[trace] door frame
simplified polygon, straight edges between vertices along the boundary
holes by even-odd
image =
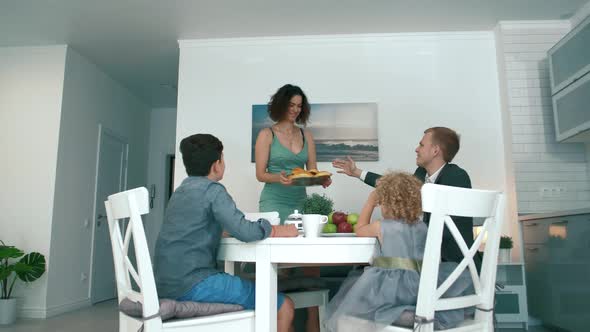
[[[92,305],[94,305],[92,293],[94,280],[94,273],[95,245],[97,206],[99,166],[100,166],[100,152],[103,138],[105,134],[113,137],[125,144],[125,148],[124,157],[125,161],[124,166],[124,171],[121,192],[127,189],[128,173],[129,141],[125,136],[119,134],[113,130],[99,123],[98,126],[98,134],[96,156],[96,161],[94,183],[93,208],[91,236],[90,251],[90,267],[88,275],[89,284],[88,293],[88,297]]]

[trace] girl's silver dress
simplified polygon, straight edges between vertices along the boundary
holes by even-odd
[[[389,325],[408,325],[413,326],[413,312],[415,308],[420,278],[419,271],[397,267],[391,268],[368,266],[361,273],[353,271],[343,283],[338,292],[330,302],[328,306],[326,324],[327,330],[332,332],[337,331],[338,322],[341,318],[350,316],[362,319],[354,321],[361,325],[350,331],[378,331]],[[415,224],[409,224],[395,220],[382,220],[381,225],[383,243],[380,243],[380,251],[376,257],[375,262],[381,259],[376,258],[383,256],[385,261],[400,258],[404,261],[413,260],[421,261],[423,257],[427,231],[427,226],[421,221]],[[445,329],[455,326],[465,318],[465,309],[436,312],[435,317],[435,329]],[[471,288],[472,283],[468,272],[464,271],[460,278],[450,287],[443,297],[455,296],[463,294]],[[457,263],[441,263],[439,270],[439,286],[457,265]]]

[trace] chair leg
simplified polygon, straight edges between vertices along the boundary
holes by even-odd
[[[320,332],[325,332],[325,320],[324,322],[326,312],[327,304],[327,297],[325,297],[322,304],[318,306],[318,314],[319,322]]]

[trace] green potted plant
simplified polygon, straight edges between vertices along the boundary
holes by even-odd
[[[7,246],[4,242],[0,240],[0,325],[6,325],[14,323],[16,319],[16,299],[11,297],[16,280],[19,279],[24,282],[31,282],[39,278],[46,271],[46,264],[45,257],[41,254],[37,252],[33,252],[26,254],[21,250],[13,246]]]
[[[503,235],[500,239],[498,261],[500,263],[510,263],[511,261],[511,252],[510,252],[513,247],[513,241],[511,237]]]
[[[302,209],[304,214],[318,214],[328,216],[333,210],[333,201],[324,195],[320,195],[316,193],[307,196],[304,200],[302,204]]]

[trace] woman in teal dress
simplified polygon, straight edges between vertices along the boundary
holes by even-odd
[[[317,169],[316,153],[315,146],[311,132],[300,127],[297,125],[305,126],[310,116],[310,108],[307,98],[302,90],[296,86],[288,84],[279,89],[271,99],[268,108],[269,117],[275,122],[271,127],[262,129],[258,135],[255,147],[256,175],[258,181],[265,183],[259,201],[259,212],[278,211],[282,224],[295,209],[301,210],[303,200],[306,198],[306,191],[304,186],[294,186],[287,176],[295,168]],[[324,184],[325,188],[331,184],[330,180]]]
[[[311,132],[298,126],[305,126],[310,116],[310,106],[304,93],[299,87],[288,84],[279,89],[273,96],[268,105],[268,115],[275,122],[271,127],[262,129],[258,135],[255,146],[256,176],[257,180],[265,183],[259,201],[259,212],[278,211],[282,224],[295,209],[302,211],[302,203],[306,196],[305,186],[294,186],[288,176],[294,168],[317,169],[316,152],[314,141]],[[312,332],[319,331],[318,307],[311,307],[307,309],[308,317],[306,324],[306,332]],[[303,268],[303,274],[307,276],[320,277],[319,268]],[[331,184],[331,179],[322,185],[326,187]]]

